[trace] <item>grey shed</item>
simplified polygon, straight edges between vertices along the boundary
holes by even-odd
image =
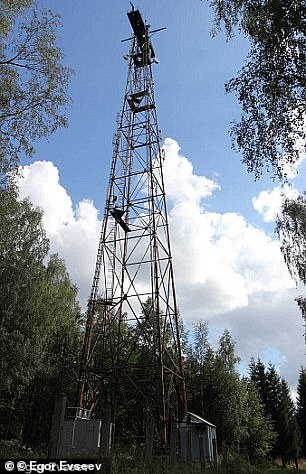
[[[217,460],[217,449],[216,426],[201,417],[190,412],[188,412],[179,426],[181,442],[181,460],[189,462],[212,462]]]

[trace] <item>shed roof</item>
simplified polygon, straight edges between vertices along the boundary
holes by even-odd
[[[217,426],[208,421],[193,413],[189,412],[187,412],[187,413],[183,419],[183,423],[185,423],[189,422],[195,424],[204,424],[212,427],[216,427]]]

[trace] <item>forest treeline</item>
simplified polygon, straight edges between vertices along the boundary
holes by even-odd
[[[77,299],[77,290],[71,281],[64,263],[57,255],[49,255],[49,243],[42,225],[42,213],[27,200],[19,200],[15,190],[2,189],[0,194],[0,294],[1,330],[0,359],[1,369],[0,433],[1,439],[14,440],[37,447],[48,443],[55,394],[64,391],[67,395],[69,404],[74,406],[83,340],[83,319]],[[231,448],[254,463],[267,458],[281,458],[284,463],[306,454],[306,412],[306,369],[301,369],[298,385],[298,400],[296,408],[291,398],[289,386],[273,365],[265,366],[261,360],[250,360],[248,376],[240,376],[238,368],[239,359],[236,354],[234,341],[229,331],[225,330],[220,339],[217,348],[211,348],[208,327],[205,322],[198,322],[189,335],[181,324],[186,384],[189,410],[217,425],[219,451]],[[136,439],[138,428],[145,423],[140,395],[134,390],[130,402],[122,399],[118,421],[128,440]],[[125,327],[124,353],[133,353],[132,364],[139,358],[151,357],[146,351],[146,342],[137,337],[137,327]]]
[[[49,243],[42,225],[42,215],[40,210],[34,208],[28,200],[18,201],[15,190],[0,190],[0,320],[1,324],[0,363],[0,385],[1,389],[0,412],[1,424],[0,439],[16,438],[30,444],[46,442],[48,435],[48,427],[53,408],[54,393],[64,390],[72,397],[75,391],[82,338],[79,325],[80,309],[77,300],[77,290],[70,280],[64,262],[56,255],[49,255]]]

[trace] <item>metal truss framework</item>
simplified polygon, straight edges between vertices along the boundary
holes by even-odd
[[[116,398],[119,391],[124,391],[127,383],[143,396],[144,403],[154,420],[155,430],[163,444],[167,444],[169,420],[183,415],[186,410],[186,401],[179,328],[179,318],[176,300],[163,173],[164,152],[161,146],[161,137],[157,120],[152,73],[152,65],[156,60],[150,37],[149,27],[144,23],[138,10],[132,10],[128,15],[134,33],[128,58],[128,77],[122,109],[113,143],[113,155],[105,208],[92,287],[88,307],[85,340],[80,378],[78,405],[87,411],[89,417],[93,415],[98,398],[102,397],[111,404],[113,421],[116,417]],[[137,333],[137,344],[145,346],[149,355],[145,362],[133,361],[133,354],[127,355],[124,340],[124,331],[127,326],[134,328]],[[102,357],[105,350],[112,357]]]

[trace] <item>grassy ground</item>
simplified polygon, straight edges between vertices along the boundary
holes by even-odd
[[[216,466],[202,466],[199,464],[194,464],[178,463],[174,465],[170,465],[168,459],[163,460],[160,458],[153,460],[152,468],[147,468],[138,457],[132,458],[128,456],[124,457],[116,455],[104,462],[102,461],[103,467],[102,474],[140,474],[144,473],[153,474],[198,474],[202,473],[211,474],[268,474],[293,473],[293,471],[300,473],[306,473],[306,463],[300,463],[298,472],[293,464],[284,469],[273,466],[260,468],[249,465],[242,460],[236,459],[226,463],[221,463]]]
[[[297,471],[294,464],[289,465],[285,470],[278,466],[267,466],[260,468],[248,465],[246,462],[239,458],[234,458],[222,463],[222,461],[216,466],[205,466],[198,464],[177,463],[171,466],[167,457],[163,458],[162,456],[154,458],[151,468],[146,467],[143,462],[142,452],[124,453],[114,453],[111,457],[97,461],[95,461],[102,464],[100,471],[96,471],[102,474],[198,474],[202,473],[211,474],[279,474],[284,473],[293,474],[294,471],[298,473],[306,473],[306,460],[299,461],[299,470]],[[35,460],[47,458],[47,452],[46,447],[37,450],[33,450],[18,443],[4,444],[0,443],[0,459],[30,459]]]
[[[127,459],[125,460],[119,457],[113,457],[109,462],[109,464],[104,466],[105,470],[105,474],[140,474],[144,473],[155,474],[198,474],[202,473],[213,474],[268,474],[293,473],[294,471],[300,473],[306,473],[306,462],[300,462],[298,472],[293,464],[284,469],[280,467],[270,466],[262,467],[262,468],[251,466],[244,462],[238,459],[215,466],[202,466],[199,464],[194,464],[178,463],[175,465],[170,465],[167,458],[163,462],[160,458],[154,460],[151,469],[147,468],[140,459]]]

